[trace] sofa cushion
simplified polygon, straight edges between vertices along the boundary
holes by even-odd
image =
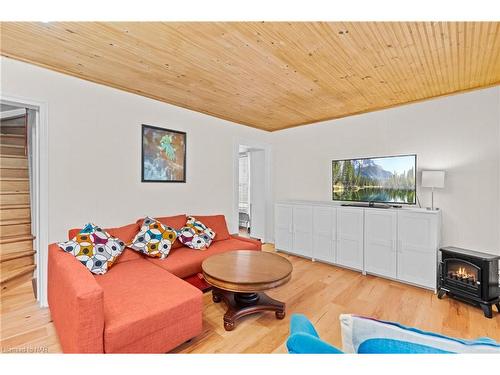
[[[214,242],[210,247],[204,251],[195,250],[184,247],[172,250],[167,259],[147,258],[147,260],[181,278],[185,278],[201,272],[202,271],[201,264],[206,258],[212,255],[235,250],[261,250],[260,243],[247,241],[236,238],[231,238],[227,240]]]
[[[137,223],[133,223],[120,227],[104,229],[113,236],[121,239],[127,244],[131,242],[136,234],[139,232],[140,227]],[[133,260],[141,259],[143,257],[135,251],[134,251],[129,248],[125,248],[123,252],[120,256],[115,262],[115,264],[128,261]]]
[[[205,250],[211,245],[212,239],[209,234],[203,232],[199,233],[193,228],[188,226],[185,226],[178,231],[178,237],[180,242],[187,247],[192,249],[199,250]]]
[[[118,238],[114,237],[99,227],[94,224],[89,223],[70,240],[66,242],[61,242],[57,244],[63,251],[71,254],[94,274],[102,274],[106,273],[116,260],[122,253],[125,247],[124,242]]]
[[[216,234],[214,231],[199,220],[189,215],[185,226],[179,230],[179,241],[186,246],[192,249],[203,250],[210,246]]]
[[[121,227],[109,228],[104,228],[104,231],[108,232],[111,236],[119,238],[126,243],[131,242],[134,237],[137,233],[139,231],[140,227],[138,223],[133,223]],[[68,239],[72,238],[81,231],[81,228],[73,228],[68,231]]]
[[[213,230],[216,234],[213,241],[217,241],[229,239],[230,235],[224,215],[211,215],[205,216],[197,215],[193,215],[197,219]]]
[[[164,225],[154,218],[146,217],[143,222],[140,230],[136,235],[129,246],[132,249],[151,257],[156,257],[165,258],[169,253],[177,237],[177,233],[175,229]]]
[[[121,239],[126,243],[130,243],[141,227],[136,223],[132,223],[124,226],[111,228],[107,228],[106,231],[107,231],[113,236],[117,237]]]
[[[202,293],[196,288],[175,276],[146,261],[154,258],[144,258],[139,260],[118,264],[108,274],[95,276],[96,280],[104,292],[104,318],[105,322],[104,337],[104,351],[108,353],[129,352],[155,353],[166,352],[200,333],[202,324]]]
[[[105,228],[104,231],[108,232],[112,236],[121,239],[125,244],[130,243],[138,232],[140,228],[139,223],[133,223],[121,227],[109,228]],[[128,248],[125,248],[121,255],[115,260],[115,264],[132,260],[142,259],[142,256],[138,253]],[[76,236],[81,229],[82,228],[75,228],[69,230],[68,235],[70,239]]]
[[[178,230],[184,226],[187,220],[187,216],[185,214],[181,214],[181,215],[170,216],[164,217],[157,217],[157,220],[161,222],[162,224],[173,228],[177,230]],[[183,244],[179,241],[175,241],[172,246],[172,249],[183,247]]]
[[[161,217],[157,217],[157,220],[161,222],[162,224],[175,228],[175,229],[179,229],[184,226],[187,220],[187,216],[184,214],[180,214],[180,215]]]

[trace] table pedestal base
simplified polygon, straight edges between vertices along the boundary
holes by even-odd
[[[258,312],[265,311],[275,311],[275,315],[277,319],[283,319],[285,316],[285,304],[268,296],[264,292],[254,293],[242,293],[226,291],[213,287],[212,294],[212,298],[215,303],[224,301],[227,306],[227,311],[223,317],[225,331],[230,331],[234,329],[236,320],[244,316]]]

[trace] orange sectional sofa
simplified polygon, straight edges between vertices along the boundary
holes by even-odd
[[[94,275],[72,255],[64,252],[55,244],[49,245],[48,278],[48,299],[51,314],[63,351],[67,353],[165,353],[202,332],[202,292],[184,280],[201,272],[201,265],[204,259],[214,254],[235,250],[261,250],[261,241],[230,235],[223,215],[208,216],[194,216],[218,233],[208,250],[192,250],[176,242],[166,259],[151,258],[127,248],[105,275]],[[122,227],[104,229],[110,234],[129,243],[139,230],[139,221]],[[186,224],[186,214],[177,216],[157,218],[164,224],[179,229]],[[71,229],[68,238],[72,238],[80,229]]]

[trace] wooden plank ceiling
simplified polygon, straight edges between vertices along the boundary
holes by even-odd
[[[246,125],[270,131],[371,111],[443,95],[500,84],[500,22],[478,22],[464,23],[452,22],[378,23],[374,22],[310,23],[249,22],[217,23],[11,23],[1,23],[1,55],[39,65],[68,74]]]

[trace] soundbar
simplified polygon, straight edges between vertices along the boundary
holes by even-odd
[[[402,206],[398,205],[391,205],[383,203],[367,202],[369,203],[342,203],[341,206],[359,207],[374,208],[381,208],[385,209],[392,208],[399,208]]]

